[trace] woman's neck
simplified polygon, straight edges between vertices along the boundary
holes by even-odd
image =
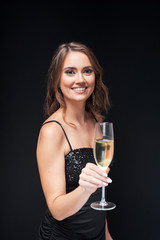
[[[86,104],[78,102],[80,103],[74,103],[76,104],[70,103],[72,104],[67,103],[66,106],[65,116],[65,120],[70,123],[75,124],[76,126],[80,125],[78,126],[83,126],[85,124],[87,117],[87,115],[85,109],[85,105]]]

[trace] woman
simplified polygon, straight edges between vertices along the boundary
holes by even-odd
[[[77,240],[89,239],[96,240],[111,240],[107,225],[106,215],[106,211],[96,211],[90,208],[90,203],[101,198],[101,185],[107,186],[112,180],[101,170],[96,165],[93,156],[93,150],[92,146],[96,121],[102,121],[104,117],[100,114],[104,109],[107,113],[109,106],[108,92],[102,81],[102,69],[92,51],[84,45],[79,43],[72,42],[60,45],[52,59],[48,74],[46,105],[47,112],[49,117],[44,123],[40,131],[37,147],[37,159],[41,182],[48,208],[39,230],[39,239],[64,240],[72,239]]]

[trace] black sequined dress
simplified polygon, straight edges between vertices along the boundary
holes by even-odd
[[[39,232],[39,240],[105,240],[105,227],[106,211],[98,211],[94,210],[89,206],[93,202],[101,200],[101,187],[96,192],[92,194],[86,203],[78,212],[71,216],[61,221],[55,220],[48,209],[46,210],[45,215],[40,225]],[[66,192],[74,191],[73,190],[78,187],[79,176],[82,170],[88,162],[95,163],[93,156],[93,148],[81,148],[72,150],[72,148],[67,136],[62,126],[58,121],[53,121],[60,125],[65,135],[70,147],[70,151],[65,157],[65,164],[66,186]]]

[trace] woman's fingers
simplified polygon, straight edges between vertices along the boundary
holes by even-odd
[[[103,175],[104,172],[95,164],[91,163],[87,163],[85,168],[88,168],[96,172],[101,175]]]
[[[97,185],[102,185],[107,186],[108,184],[105,177],[104,179],[100,178],[102,179],[98,178],[97,178],[91,175],[85,174],[83,170],[83,173],[81,173],[80,178],[81,179],[86,182],[90,182],[89,183],[99,186]]]
[[[83,172],[83,171],[87,174],[92,176],[98,178],[98,179],[108,183],[111,183],[112,181],[108,176],[108,174],[110,170],[110,168],[107,168],[106,172],[102,171],[98,166],[92,163],[87,163],[85,168],[81,171]]]
[[[104,172],[100,169],[99,170],[98,166],[92,163],[87,163],[85,168],[83,168],[81,173],[80,176],[79,182],[80,186],[84,187],[85,189],[89,189],[93,192],[96,191],[97,188],[103,186],[107,186],[109,182],[110,183],[113,181],[108,177],[107,173],[110,169],[107,170],[107,172]]]
[[[96,191],[97,187],[98,186],[88,181],[86,181],[81,178],[80,177],[79,184],[81,187],[82,185],[84,189],[85,188],[90,189],[90,187],[92,191],[93,189],[93,192]]]
[[[84,174],[81,176],[85,178],[86,181],[86,179],[90,179],[94,181],[94,180],[98,180],[98,183],[96,184],[101,184],[101,182],[107,182],[107,179],[104,175],[103,177],[103,173],[101,174],[98,173],[90,168],[85,168],[82,170],[82,174]]]

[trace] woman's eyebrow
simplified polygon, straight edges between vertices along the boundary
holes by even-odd
[[[70,66],[66,67],[65,66],[64,70],[68,69],[72,70],[76,70],[76,68],[74,67],[68,67]]]
[[[76,70],[78,68],[69,66],[67,67],[65,67],[64,70],[68,69],[72,70]],[[88,66],[83,67],[83,70],[90,68],[94,68],[90,65]]]
[[[82,69],[86,69],[91,68],[93,69],[94,68],[90,65],[91,66],[86,66]]]

